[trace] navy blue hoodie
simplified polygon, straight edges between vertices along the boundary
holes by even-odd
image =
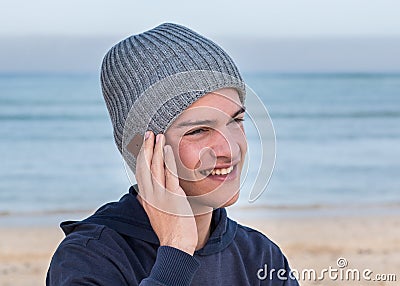
[[[239,224],[228,218],[225,209],[217,209],[213,213],[210,237],[204,247],[196,251],[193,256],[175,248],[166,246],[159,246],[159,241],[149,222],[147,215],[136,197],[136,191],[132,186],[128,194],[124,195],[120,201],[107,204],[100,208],[95,214],[80,222],[64,222],[60,225],[66,235],[53,256],[46,278],[46,285],[163,285],[167,286],[184,285],[271,285],[275,286],[282,285],[288,286],[298,285],[297,281],[288,276],[290,269],[286,259],[277,245],[272,242],[261,233]]]

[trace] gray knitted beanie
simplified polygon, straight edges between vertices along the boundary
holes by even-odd
[[[209,92],[228,87],[234,88],[238,91],[241,102],[244,103],[245,95],[245,85],[235,64],[228,54],[212,41],[185,27],[176,24],[166,23],[143,33],[132,36],[118,43],[108,51],[104,58],[101,69],[101,81],[103,94],[112,122],[116,145],[133,172],[135,172],[136,158],[145,131],[152,130],[155,134],[164,133],[174,120],[190,105],[202,96]]]

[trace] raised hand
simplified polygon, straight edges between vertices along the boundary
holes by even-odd
[[[154,132],[147,131],[145,135],[144,142],[138,155],[136,166],[136,178],[139,189],[139,200],[142,204],[148,216],[153,229],[158,237],[161,246],[169,246],[174,247],[193,255],[198,241],[198,234],[195,219],[189,203],[183,190],[180,186],[177,174],[175,159],[171,146],[165,144],[165,136],[159,133],[154,141]]]

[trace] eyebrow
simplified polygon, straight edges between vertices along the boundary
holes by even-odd
[[[204,125],[211,125],[215,123],[215,120],[199,120],[197,121],[185,121],[178,124],[177,125],[176,127],[179,128],[191,126]],[[245,107],[241,106],[239,110],[237,110],[232,116],[231,114],[231,118],[234,118],[240,114],[245,112]]]
[[[234,118],[240,114],[244,113],[245,111],[245,107],[243,106],[230,117],[233,118]]]

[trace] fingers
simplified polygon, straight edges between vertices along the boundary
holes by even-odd
[[[163,149],[165,142],[165,137],[163,134],[159,134],[155,137],[154,133],[151,131],[147,131],[144,137],[144,141],[137,158],[136,167],[136,175],[139,187],[141,190],[148,192],[148,190],[164,190],[165,186],[165,181],[164,160]]]
[[[165,180],[164,153],[163,149],[165,142],[165,136],[162,134],[158,134],[156,137],[156,143],[154,148],[152,161],[151,164],[151,172],[153,179],[153,186],[156,190],[160,191],[164,191],[165,189]]]
[[[179,184],[179,179],[177,175],[177,168],[173,151],[170,145],[165,146],[165,137],[163,134],[159,134],[155,137],[154,132],[148,131],[145,136],[144,142],[137,158],[136,169],[136,177],[139,188],[139,193],[143,198],[146,201],[160,209],[167,209],[173,213],[179,213],[183,212],[177,206],[171,206],[171,210],[164,204],[168,201],[179,199],[176,196],[182,197],[186,200],[181,204],[187,203],[185,194]]]
[[[177,170],[176,163],[173,152],[172,148],[169,144],[164,147],[164,153],[165,167],[166,165],[165,172],[165,181],[166,179],[165,185],[167,190],[173,193],[175,193],[180,190],[179,181],[178,177],[177,176]]]
[[[173,151],[170,145],[165,146],[165,135],[159,134],[155,137],[154,133],[149,131],[146,133],[142,147],[137,158],[136,169],[136,177],[139,188],[140,199],[149,217],[162,215],[158,211],[180,216],[193,216],[193,212],[185,194],[179,183],[179,179],[177,175],[177,168]]]
[[[136,173],[137,181],[139,186],[139,190],[143,195],[145,190],[151,190],[153,186],[152,185],[152,176],[150,170],[150,168],[153,156],[154,142],[154,133],[150,131],[147,131],[144,137],[144,141],[138,155],[136,163]]]

